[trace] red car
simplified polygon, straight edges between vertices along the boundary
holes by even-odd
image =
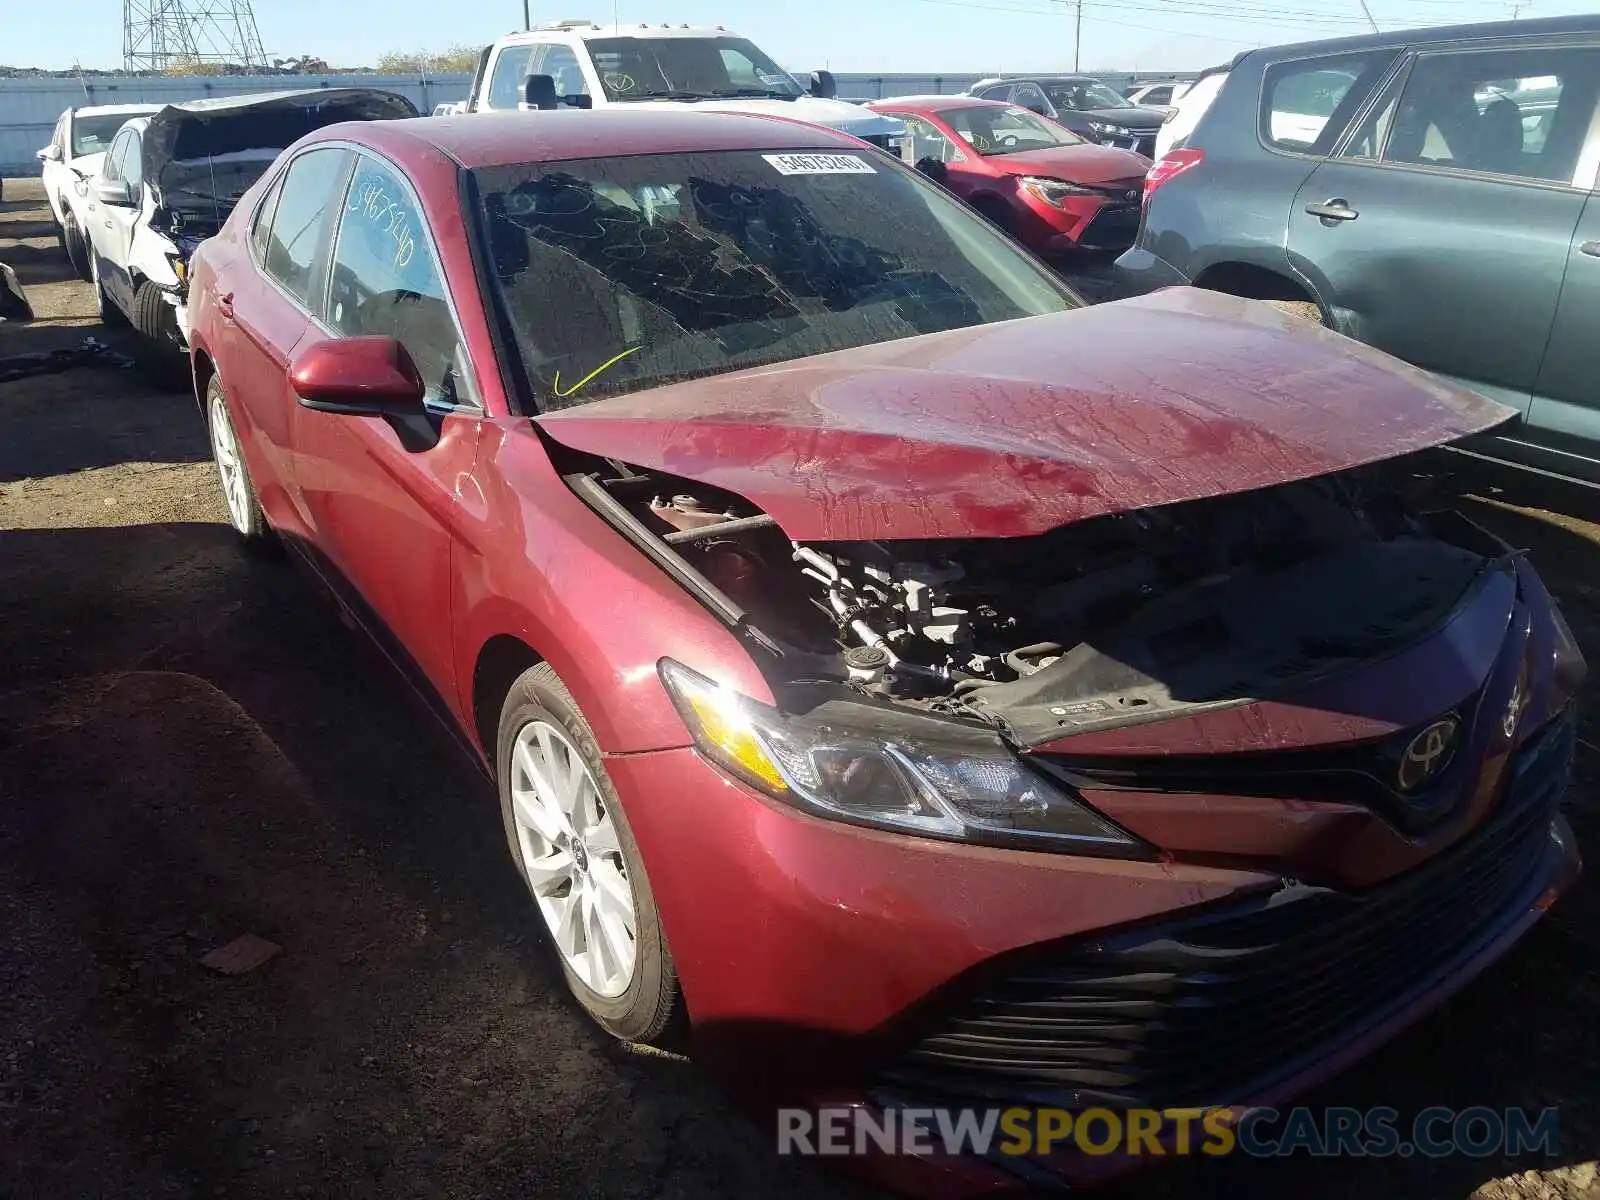
[[[579,1005],[619,1039],[679,1037],[752,1100],[844,1098],[870,1106],[1005,1102],[1174,1106],[1280,1098],[1352,1061],[1458,988],[1530,926],[1577,869],[1562,816],[1582,658],[1528,561],[1419,490],[1435,446],[1498,424],[1506,409],[1264,305],[1186,288],[1088,309],[1041,264],[923,176],[843,135],[779,118],[617,108],[337,125],[300,140],[250,191],[194,260],[193,369],[233,524],[247,541],[278,538],[347,606],[496,783],[510,850]],[[1041,1161],[897,1158],[878,1164],[902,1185],[949,1196],[1085,1167],[1069,1153]]]
[[[1039,254],[1054,255],[1078,249],[1127,249],[1137,236],[1144,181],[1151,160],[1133,151],[1092,143],[1048,119],[1017,106],[963,95],[886,99],[865,106],[905,121],[907,137],[901,154]]]

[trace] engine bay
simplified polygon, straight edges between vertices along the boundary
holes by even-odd
[[[744,499],[680,478],[642,472],[614,463],[601,485],[645,528],[744,614],[776,653],[765,669],[775,685],[827,680],[886,701],[1003,724],[1026,742],[1062,732],[1257,699],[1390,653],[1437,629],[1506,555],[1506,549],[1456,512],[1429,509],[1430,476],[1413,457],[1260,490],[1093,518],[1034,537],[850,543],[796,542]]]

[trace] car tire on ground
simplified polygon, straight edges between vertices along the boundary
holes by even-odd
[[[177,325],[176,314],[166,301],[164,291],[153,282],[143,281],[136,288],[131,316],[133,326],[140,336],[135,356],[153,381],[166,389],[177,390],[186,388],[188,380],[188,360]]]
[[[78,277],[86,281],[90,280],[90,271],[88,259],[88,250],[84,236],[69,213],[58,226],[58,239],[63,250]]]
[[[1012,214],[1002,201],[981,197],[972,203],[976,211],[1003,232],[1010,236],[1015,236],[1015,222]]]
[[[502,816],[512,857],[532,895],[575,999],[603,1029],[625,1042],[662,1042],[681,1015],[680,988],[640,853],[621,804],[607,774],[594,735],[562,680],[547,663],[528,668],[511,686],[499,720],[495,762]]]
[[[128,318],[106,294],[99,272],[98,258],[89,247],[90,273],[90,280],[94,289],[98,315],[102,324],[109,328],[125,328],[129,323]]]
[[[226,396],[219,378],[213,376],[208,385],[205,400],[205,411],[214,460],[217,467],[230,523],[247,546],[258,547],[271,541],[271,532],[259,503],[239,441]]]

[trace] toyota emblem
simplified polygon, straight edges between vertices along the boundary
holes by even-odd
[[[1397,786],[1401,792],[1411,792],[1431,781],[1449,765],[1460,741],[1460,722],[1454,715],[1438,720],[1421,730],[1405,748],[1401,755],[1397,771]]]

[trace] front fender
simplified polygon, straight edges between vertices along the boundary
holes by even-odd
[[[469,514],[457,552],[458,588],[455,627],[458,694],[472,704],[475,666],[484,647],[498,635],[517,638],[550,664],[567,684],[606,754],[627,754],[685,746],[691,739],[656,674],[658,660],[668,656],[757,700],[772,703],[771,691],[752,658],[732,631],[584,503],[563,482],[526,417],[486,420],[473,487],[481,493],[461,497]],[[472,711],[462,721],[477,738]],[[497,713],[501,697],[485,701]]]

